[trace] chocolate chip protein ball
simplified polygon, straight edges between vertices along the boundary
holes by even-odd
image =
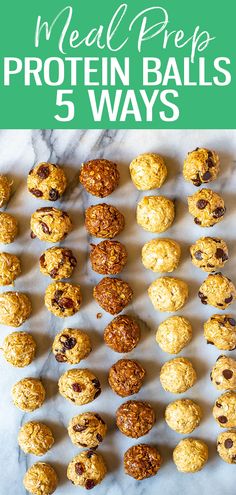
[[[80,181],[88,193],[98,197],[104,198],[111,194],[117,187],[119,183],[120,175],[116,163],[105,159],[94,159],[82,164],[80,175]]]
[[[215,151],[211,151],[205,148],[197,148],[193,151],[189,152],[184,162],[183,173],[184,177],[186,181],[190,182],[198,188],[201,184],[208,183],[216,179],[219,173],[219,169],[220,163],[219,157]]]
[[[86,412],[76,416],[71,419],[68,428],[68,433],[71,440],[73,444],[79,447],[85,447],[94,449],[98,447],[103,440],[106,434],[107,430],[107,426],[104,421],[99,414],[90,412]]]
[[[18,443],[21,449],[27,454],[33,454],[37,456],[41,456],[47,453],[51,448],[54,443],[54,438],[52,432],[48,426],[43,423],[35,421],[31,421],[24,424],[20,429],[18,436]]]
[[[223,267],[228,259],[228,249],[226,243],[222,239],[216,238],[207,237],[203,237],[199,239],[190,247],[190,251],[192,262],[196,267],[200,268],[206,272],[213,272]]]
[[[81,293],[80,286],[76,286],[65,282],[57,282],[49,285],[46,290],[45,295],[45,304],[48,310],[56,316],[63,318],[66,317],[71,316],[78,312],[81,306],[82,301],[82,297]]]
[[[109,371],[108,381],[111,388],[116,394],[122,397],[126,397],[134,394],[139,392],[139,391],[142,386],[145,375],[145,369],[137,362],[133,360],[127,359],[121,359],[112,366]]]
[[[208,344],[212,344],[216,346],[219,350],[226,350],[230,351],[236,349],[236,321],[231,314],[213,314],[204,324],[204,336]]]
[[[12,389],[12,399],[15,406],[22,410],[26,412],[31,412],[42,406],[45,399],[45,391],[44,387],[42,383],[39,379],[33,378],[26,378],[21,380],[14,385]]]
[[[0,208],[7,204],[7,203],[9,200],[11,194],[11,190],[13,182],[9,180],[6,176],[2,175],[0,175]]]
[[[50,242],[54,243],[62,241],[72,230],[72,224],[71,220],[69,216],[66,212],[53,207],[42,207],[34,212],[31,217],[31,237],[34,238],[36,237],[42,241]]]
[[[117,241],[113,241],[105,240],[96,245],[92,244],[91,245],[90,261],[92,266],[92,269],[96,272],[103,275],[116,275],[122,271],[127,261],[127,251],[124,245]]]
[[[16,278],[20,275],[21,271],[21,264],[19,258],[13,254],[9,253],[1,252],[0,255],[0,286],[10,285],[14,285],[14,282]]]
[[[18,327],[22,325],[27,319],[31,315],[32,308],[30,300],[26,294],[18,292],[12,292],[8,291],[10,292],[5,292],[0,294],[0,324],[9,326]]]
[[[213,409],[213,417],[222,428],[227,428],[236,427],[236,392],[230,391],[221,395],[215,402]]]
[[[156,335],[156,340],[159,345],[163,351],[172,354],[177,354],[191,341],[192,335],[192,327],[190,323],[186,318],[179,316],[172,316],[167,319],[160,324],[157,330]]]
[[[193,473],[199,471],[203,468],[206,463],[208,459],[208,448],[206,444],[202,441],[198,439],[190,438],[185,438],[178,443],[173,452],[173,459],[178,471],[186,473]]]
[[[29,333],[23,332],[13,332],[7,336],[4,340],[3,345],[3,351],[4,357],[8,363],[16,367],[24,367],[29,365],[33,360],[35,356],[36,348],[36,344],[33,338]]]
[[[236,464],[236,431],[234,430],[229,430],[219,434],[217,438],[217,451],[222,460],[230,464]]]
[[[116,416],[116,422],[117,426],[122,433],[128,437],[137,438],[147,434],[151,429],[155,422],[155,414],[150,404],[146,402],[142,401],[138,401],[130,400],[123,404],[117,409]]]
[[[85,226],[89,234],[98,238],[113,238],[122,232],[125,226],[125,220],[123,215],[118,209],[111,205],[104,203],[103,204],[93,205],[86,209],[85,214]]]
[[[52,348],[53,353],[57,361],[62,363],[77,364],[88,356],[92,349],[91,342],[88,334],[81,330],[77,329],[66,328],[57,334],[54,340]]]
[[[210,305],[219,309],[225,309],[233,302],[236,297],[236,289],[234,285],[231,280],[223,275],[220,272],[215,274],[209,274],[206,280],[204,281],[199,290],[198,295],[203,305]]]
[[[202,411],[199,405],[195,402],[189,399],[181,399],[173,402],[168,405],[165,411],[165,418],[166,422],[170,428],[178,433],[183,434],[188,434],[194,431],[198,427],[200,422],[202,418]]]
[[[46,463],[42,462],[37,462],[29,468],[24,477],[23,483],[26,490],[33,495],[51,495],[56,489],[58,484],[58,480],[57,475],[55,471],[52,466]]]
[[[116,317],[109,323],[105,329],[104,334],[104,340],[107,346],[116,352],[120,353],[124,353],[131,352],[137,345],[140,339],[141,332],[138,324],[134,319],[127,315],[121,315]]]
[[[133,160],[130,165],[130,170],[131,178],[134,184],[138,190],[144,191],[159,188],[162,186],[166,179],[167,175],[167,169],[164,160],[160,155],[153,153],[145,153],[140,155]]]
[[[94,287],[93,294],[95,299],[100,306],[107,312],[113,315],[120,313],[130,302],[133,296],[133,292],[131,288],[128,283],[118,278],[113,278],[105,277]]]
[[[198,225],[204,227],[212,227],[223,219],[226,210],[225,207],[223,198],[212,190],[204,188],[197,192],[193,195],[188,197],[188,205],[190,214],[194,217],[194,222]]]
[[[12,243],[15,239],[18,233],[18,223],[15,217],[9,214],[4,212],[0,212],[0,223],[1,227],[0,232],[0,243],[3,244],[8,244]]]
[[[100,483],[104,478],[106,474],[107,470],[106,465],[102,456],[96,452],[92,450],[86,450],[74,457],[68,466],[67,472],[67,476],[70,481],[76,486],[81,486],[88,490],[93,488]]]
[[[152,270],[154,272],[162,273],[165,272],[171,272],[175,270],[179,264],[181,254],[181,250],[180,246],[175,240],[169,239],[161,238],[163,239],[154,239],[148,242],[143,246],[142,251],[142,262],[145,268]]]
[[[125,452],[124,457],[124,469],[126,474],[132,477],[137,480],[142,480],[150,477],[156,475],[159,470],[161,466],[162,459],[160,454],[157,449],[149,445],[145,444],[139,444],[131,447]]]
[[[194,385],[197,379],[196,371],[193,367],[192,363],[186,358],[181,357],[179,358],[175,358],[171,360],[166,362],[162,367],[160,373],[160,380],[161,384],[165,391],[167,391],[176,394],[182,393],[186,391]]]
[[[98,379],[90,370],[86,369],[77,369],[72,369],[64,373],[60,378],[58,383],[59,387],[59,391],[62,396],[76,405],[83,405],[91,402],[99,396],[101,392],[101,387],[100,383]]]
[[[183,280],[171,277],[160,277],[151,284],[148,289],[148,294],[151,301],[154,307],[157,311],[164,312],[173,312],[177,311],[183,307],[188,297],[188,286]]]
[[[224,355],[219,356],[214,366],[210,375],[211,380],[214,386],[219,390],[232,390],[236,389],[236,361],[233,359]]]
[[[172,224],[174,220],[175,214],[175,210],[173,201],[163,196],[145,196],[140,201],[137,206],[137,223],[145,230],[154,233],[161,233],[167,230]]]
[[[77,263],[76,258],[71,250],[67,248],[52,247],[43,252],[40,258],[40,269],[41,273],[50,277],[55,280],[59,280],[63,279],[70,278],[72,274]]]
[[[45,200],[54,201],[58,200],[61,197],[65,190],[67,185],[67,182],[65,174],[62,168],[57,165],[49,163],[43,162],[34,167],[29,173],[27,180],[27,184],[28,190],[31,194],[37,198]]]

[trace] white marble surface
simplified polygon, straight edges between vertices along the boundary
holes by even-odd
[[[83,489],[74,487],[66,479],[66,465],[79,450],[71,444],[66,429],[70,417],[82,411],[93,410],[103,414],[109,425],[109,432],[100,449],[107,462],[109,473],[103,483],[92,491],[98,495],[113,495],[155,493],[200,495],[231,495],[234,491],[235,467],[224,463],[215,452],[215,442],[219,429],[211,416],[211,407],[218,394],[209,380],[209,371],[220,352],[212,346],[207,346],[203,337],[202,323],[215,309],[202,306],[196,294],[205,273],[192,266],[188,254],[189,244],[204,233],[221,236],[229,242],[230,258],[223,272],[236,280],[235,264],[236,260],[235,234],[236,205],[235,198],[236,176],[236,131],[21,131],[0,131],[0,172],[9,174],[14,180],[14,194],[6,209],[18,217],[20,225],[20,235],[15,243],[3,248],[20,256],[23,264],[23,273],[16,283],[17,290],[23,290],[30,294],[33,304],[33,314],[21,329],[29,330],[35,336],[38,346],[37,359],[26,369],[14,369],[0,357],[0,388],[1,392],[0,421],[1,446],[0,453],[0,495],[25,495],[22,479],[26,470],[38,458],[24,455],[19,449],[17,443],[17,432],[22,424],[31,419],[38,419],[46,422],[51,426],[56,438],[55,446],[43,459],[53,464],[59,475],[60,483],[56,494],[61,495],[83,494]],[[87,260],[89,239],[83,226],[83,212],[87,205],[98,201],[84,192],[78,182],[78,172],[81,161],[99,156],[113,159],[119,163],[122,177],[121,185],[106,201],[118,206],[125,215],[127,224],[119,239],[127,245],[130,260],[121,276],[134,288],[135,298],[125,312],[137,315],[142,321],[142,340],[138,346],[129,356],[140,360],[147,370],[146,382],[137,397],[151,402],[159,416],[155,426],[141,441],[153,443],[159,447],[164,459],[163,466],[157,477],[138,483],[123,473],[122,456],[126,449],[139,441],[126,438],[115,428],[114,419],[115,409],[124,401],[112,393],[107,384],[107,370],[120,356],[107,348],[103,343],[103,328],[112,318],[104,313],[100,321],[96,317],[99,308],[92,298],[92,287],[101,277],[92,272]],[[171,459],[172,449],[182,437],[168,428],[163,419],[164,406],[176,397],[162,390],[159,380],[159,368],[170,357],[161,351],[155,342],[155,331],[157,324],[168,316],[154,312],[145,290],[156,275],[145,270],[140,261],[140,249],[144,242],[154,236],[143,231],[135,222],[135,207],[140,195],[129,180],[128,165],[133,156],[145,151],[158,151],[166,157],[169,171],[168,180],[160,192],[176,199],[177,207],[176,221],[167,234],[182,243],[183,255],[180,267],[175,273],[190,283],[190,300],[180,313],[191,319],[194,329],[193,342],[180,354],[192,359],[198,373],[197,385],[181,396],[197,399],[204,409],[204,419],[194,435],[207,441],[210,451],[209,462],[201,473],[186,475],[178,473]],[[31,197],[26,191],[26,177],[29,170],[36,162],[50,160],[63,164],[71,183],[61,206],[71,213],[75,228],[64,243],[75,251],[79,260],[79,267],[72,279],[81,284],[84,298],[82,310],[75,316],[64,321],[49,314],[43,304],[44,290],[51,281],[39,273],[38,256],[49,245],[30,239],[29,230],[30,214],[43,203]],[[90,333],[93,343],[93,351],[87,360],[80,364],[95,370],[102,382],[102,394],[95,402],[80,408],[69,403],[57,393],[57,379],[69,366],[56,362],[49,349],[54,336],[64,326],[82,327]],[[222,193],[227,204],[227,213],[223,222],[209,230],[196,227],[187,211],[186,195],[196,190],[182,180],[181,167],[186,152],[198,146],[214,148],[220,153],[222,164],[220,178],[212,185],[213,189]],[[17,380],[29,376],[41,377],[47,389],[47,399],[43,407],[30,414],[24,414],[15,408],[11,401],[10,389]],[[1,327],[1,341],[12,329]],[[231,311],[236,313],[234,304]],[[230,354],[236,357],[235,351]]]

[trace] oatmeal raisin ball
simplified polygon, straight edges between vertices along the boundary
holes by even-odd
[[[156,340],[159,345],[163,351],[172,354],[177,354],[191,341],[192,335],[192,327],[190,323],[186,318],[179,316],[173,316],[168,318],[160,324],[157,330],[156,335]]]
[[[209,227],[213,226],[222,220],[226,211],[224,201],[221,196],[216,193],[210,189],[204,188],[197,192],[193,195],[188,197],[188,205],[190,214],[194,217],[194,222],[198,225],[204,227]]]
[[[188,286],[183,280],[171,277],[161,277],[155,280],[148,288],[148,294],[151,301],[154,307],[157,311],[164,312],[175,312],[183,307],[188,297]]]
[[[236,427],[236,392],[230,391],[221,395],[215,402],[213,409],[213,417],[222,428],[227,428]]]
[[[181,357],[179,358],[175,358],[171,360],[166,362],[162,367],[160,373],[160,381],[163,388],[167,391],[176,394],[182,393],[186,391],[194,385],[197,379],[196,371],[193,367],[192,363],[186,358]]]
[[[121,315],[116,317],[109,323],[105,329],[104,334],[104,340],[107,345],[116,352],[121,353],[126,353],[132,351],[137,345],[140,339],[140,333],[141,335],[140,327],[134,319],[127,315]]]
[[[209,274],[206,280],[204,281],[199,290],[198,295],[203,305],[210,305],[219,309],[226,309],[233,301],[236,297],[236,289],[234,285],[231,280],[223,275],[220,272],[215,274]]]
[[[32,310],[31,302],[27,295],[22,293],[16,292],[12,292],[8,291],[10,292],[5,292],[0,294],[0,324],[9,326],[18,327],[22,325],[30,315]]]
[[[219,434],[217,438],[217,451],[222,460],[230,464],[236,464],[236,431],[234,430],[229,430]]]
[[[173,452],[173,459],[178,471],[186,473],[193,473],[199,471],[203,468],[206,463],[208,459],[208,448],[206,444],[202,441],[198,439],[190,438],[185,438],[178,443]]]
[[[127,252],[125,246],[119,242],[115,241],[105,240],[96,245],[92,244],[91,245],[90,261],[92,266],[92,269],[96,272],[103,275],[116,275],[122,271],[127,261]]]
[[[54,243],[62,241],[72,230],[72,224],[71,220],[69,216],[66,212],[53,207],[42,207],[34,212],[31,217],[31,237],[33,238],[37,237],[42,241],[50,242]]]
[[[206,237],[202,237],[195,242],[190,248],[192,262],[195,266],[200,268],[206,272],[212,272],[216,271],[220,268],[224,267],[225,264],[228,259],[228,249],[226,244],[224,240],[217,238]]]
[[[10,285],[14,285],[14,282],[16,278],[20,275],[21,271],[21,264],[19,258],[13,254],[9,253],[1,252],[0,255],[0,286]]]
[[[236,361],[233,359],[224,355],[219,356],[214,366],[210,375],[211,380],[214,386],[219,390],[232,390],[236,389]]]
[[[125,452],[124,457],[124,467],[125,473],[137,480],[142,480],[150,477],[156,475],[159,470],[161,466],[162,459],[160,454],[157,449],[149,445],[145,444],[139,444],[131,447]]]
[[[59,387],[59,391],[62,396],[76,405],[83,405],[91,402],[99,396],[101,392],[101,388],[100,383],[98,379],[90,370],[86,369],[80,369],[76,368],[68,371],[63,374],[60,378],[58,383]]]
[[[107,430],[107,426],[104,421],[99,414],[91,412],[86,412],[73,417],[70,421],[68,428],[68,433],[71,440],[73,444],[79,447],[93,448],[94,449],[98,447],[103,440],[106,434]]]
[[[236,349],[236,321],[231,314],[213,314],[204,324],[204,336],[208,344],[214,344],[218,349],[230,351]]]
[[[24,367],[29,365],[33,360],[35,356],[36,348],[36,344],[33,338],[29,333],[23,332],[13,332],[4,338],[3,349],[4,358],[12,365],[16,367]]]
[[[188,434],[194,431],[198,427],[200,422],[202,418],[202,411],[199,405],[195,402],[189,399],[181,399],[173,402],[168,405],[165,411],[165,418],[166,422],[170,428],[178,433],[183,434]]]
[[[107,312],[113,315],[120,313],[130,302],[133,296],[133,292],[131,288],[128,283],[118,278],[114,278],[104,277],[95,287],[93,291],[94,298],[101,307]]]
[[[42,274],[50,276],[53,280],[59,280],[63,279],[70,278],[72,274],[77,263],[76,258],[71,250],[67,248],[52,247],[43,252],[40,258],[40,270]]]
[[[54,314],[54,315],[62,318],[74,315],[76,313],[80,310],[82,299],[80,287],[79,285],[77,286],[64,282],[57,282],[49,285],[46,290],[45,295],[45,304],[48,310]]]
[[[183,173],[184,177],[186,181],[190,182],[198,188],[201,184],[208,183],[216,179],[219,173],[220,160],[218,155],[215,151],[211,151],[205,148],[197,148],[193,151],[189,152],[184,162]]]
[[[27,183],[28,191],[34,196],[40,199],[44,200],[55,201],[59,199],[65,191],[67,184],[66,176],[62,168],[57,165],[49,163],[43,162],[34,167],[28,174]]]
[[[30,467],[26,473],[24,477],[23,483],[26,490],[33,495],[51,495],[56,490],[58,483],[58,478],[54,468],[50,465],[46,463],[42,462],[37,462]]]
[[[150,404],[143,401],[139,401],[129,400],[123,404],[117,409],[116,416],[116,422],[117,426],[122,433],[127,436],[134,438],[138,438],[146,434],[150,431],[153,426],[155,422],[155,414]]]
[[[78,329],[66,328],[57,334],[54,340],[52,348],[53,353],[55,357],[58,362],[73,364],[77,364],[88,356],[92,349],[90,339],[87,333]]]
[[[14,385],[12,389],[12,397],[14,405],[20,409],[26,412],[31,412],[42,406],[45,399],[45,390],[41,380],[34,378],[26,378],[21,380]]]
[[[138,190],[144,191],[159,188],[162,186],[166,179],[167,175],[167,169],[164,160],[160,155],[153,153],[145,153],[138,156],[131,162],[130,166],[130,170],[131,178],[134,184]]]
[[[13,242],[18,233],[18,222],[15,217],[9,214],[4,212],[0,212],[0,223],[1,227],[0,232],[0,243],[3,244],[9,244]]]
[[[94,159],[82,164],[80,175],[80,181],[88,193],[101,198],[107,197],[109,195],[116,189],[119,183],[120,175],[116,163],[105,159]]]
[[[41,456],[47,453],[51,448],[54,443],[54,438],[50,428],[43,423],[35,421],[31,421],[24,424],[20,429],[18,436],[18,443],[21,449],[27,454],[33,454],[37,456]]]
[[[9,200],[11,194],[11,190],[13,182],[9,180],[6,176],[2,175],[0,175],[0,208],[7,204],[7,203]]]
[[[127,359],[121,359],[112,366],[109,371],[108,381],[111,388],[116,394],[122,397],[126,397],[134,394],[139,392],[139,391],[142,386],[145,375],[145,369],[137,362],[133,360]]]
[[[154,239],[148,242],[143,246],[142,251],[142,260],[144,267],[158,273],[171,272],[175,270],[179,264],[181,254],[181,250],[180,246],[175,240],[169,239],[161,238],[163,239]]]
[[[116,208],[114,206],[105,203],[91,206],[86,210],[85,215],[85,226],[89,234],[98,238],[113,238],[122,232],[125,226],[125,220],[123,214]]]
[[[68,466],[67,472],[67,476],[70,481],[76,486],[81,486],[88,490],[93,488],[100,483],[104,478],[106,474],[107,470],[106,465],[102,456],[98,453],[93,450],[87,450],[83,451],[72,459]]]
[[[161,233],[167,230],[172,224],[174,220],[175,214],[175,210],[173,201],[163,196],[145,196],[140,201],[137,206],[137,223],[145,230],[154,233]]]

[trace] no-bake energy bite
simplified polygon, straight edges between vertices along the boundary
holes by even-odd
[[[35,356],[36,348],[36,344],[33,338],[29,333],[23,332],[13,332],[7,336],[4,340],[3,345],[3,349],[4,359],[12,365],[16,367],[24,367],[29,365],[33,360]]]
[[[234,430],[229,430],[219,434],[217,438],[217,451],[222,460],[230,464],[236,464],[236,431]]]
[[[214,366],[210,375],[211,380],[214,386],[219,390],[232,390],[236,389],[236,361],[228,356],[223,355],[219,356]]]
[[[219,309],[226,309],[233,301],[236,297],[236,289],[234,285],[230,279],[226,277],[221,273],[214,274],[209,274],[206,280],[204,281],[199,290],[198,295],[203,305],[210,305]]]
[[[94,449],[98,447],[103,440],[106,434],[107,430],[107,426],[102,418],[99,414],[91,412],[87,412],[76,416],[71,419],[68,428],[68,433],[71,440],[73,444],[79,447],[84,447]]]
[[[204,324],[204,336],[208,344],[214,344],[218,349],[230,351],[236,349],[236,321],[232,315],[228,314],[213,314]]]
[[[198,225],[204,227],[209,227],[213,226],[222,220],[226,211],[224,201],[222,197],[215,192],[210,189],[204,188],[197,192],[193,195],[188,197],[188,205],[190,214],[194,217],[194,222]]]
[[[173,316],[168,318],[160,324],[157,330],[156,335],[156,340],[159,345],[163,351],[172,354],[177,354],[191,341],[192,335],[192,327],[190,323],[186,318],[179,316]]]
[[[16,237],[18,233],[18,222],[15,217],[9,214],[4,212],[0,212],[0,223],[1,227],[0,232],[0,243],[3,244],[9,244],[13,242]]]
[[[138,323],[134,319],[127,315],[121,315],[116,317],[109,323],[105,329],[104,334],[104,340],[107,346],[116,352],[120,353],[124,353],[131,352],[137,345],[140,339],[141,332]]]
[[[131,178],[134,184],[138,190],[144,191],[159,188],[162,186],[166,179],[167,175],[167,169],[164,160],[160,155],[153,153],[143,153],[135,158],[130,165],[130,170]]]
[[[117,426],[122,433],[128,437],[137,438],[147,434],[151,429],[155,422],[155,414],[153,408],[147,402],[130,400],[126,402],[119,407],[116,412],[116,422]]]
[[[31,421],[24,424],[20,429],[18,436],[18,443],[21,449],[27,454],[32,454],[37,456],[41,456],[47,453],[51,448],[54,443],[54,438],[52,433],[49,427],[43,423],[35,421]]]
[[[55,201],[59,199],[65,191],[67,184],[66,176],[62,168],[55,164],[44,162],[34,167],[29,173],[27,180],[27,186],[30,193],[37,198],[44,200]]]
[[[183,307],[188,297],[188,286],[183,280],[172,277],[160,277],[151,284],[148,289],[148,294],[151,301],[154,307],[157,311],[164,312],[175,312]]]
[[[110,369],[108,378],[109,384],[113,391],[118,395],[122,397],[126,397],[134,394],[139,392],[139,391],[142,386],[145,375],[145,369],[137,362],[133,360],[127,359],[121,359],[114,364]]]
[[[13,184],[11,180],[7,179],[9,178],[3,175],[0,175],[0,208],[7,204],[7,203],[9,200],[11,193],[12,184]]]
[[[202,441],[198,439],[192,438],[185,438],[178,443],[173,452],[173,459],[178,471],[186,473],[193,473],[199,471],[203,468],[206,463],[208,459],[208,448],[206,444]]]
[[[183,173],[185,180],[190,182],[198,188],[201,184],[208,183],[216,179],[219,173],[220,160],[218,154],[214,151],[209,150],[205,148],[197,148],[193,151],[189,152],[184,162]]]
[[[92,244],[91,245],[90,261],[93,270],[98,273],[104,275],[116,275],[122,271],[127,261],[127,251],[124,245],[117,241],[105,240],[96,245]]]
[[[74,457],[68,466],[67,472],[67,476],[70,481],[76,486],[81,486],[89,490],[93,488],[100,483],[104,478],[106,474],[107,470],[106,465],[102,456],[98,453],[93,450],[86,450]]]
[[[167,230],[172,224],[174,220],[175,214],[175,210],[173,201],[163,196],[145,196],[140,201],[137,206],[137,223],[145,230],[154,233],[161,233]]]
[[[202,418],[202,411],[199,405],[195,402],[189,399],[181,399],[173,402],[168,405],[165,411],[165,419],[167,423],[170,428],[178,433],[183,434],[188,434],[194,431],[198,427],[200,422]]]
[[[87,191],[89,193],[95,196],[103,198],[111,194],[117,187],[119,183],[120,175],[116,163],[105,159],[94,159],[82,164],[80,175],[80,181],[81,183]]]
[[[85,214],[85,226],[89,234],[95,237],[100,238],[104,238],[111,239],[121,233],[125,226],[125,220],[123,215],[118,209],[111,205],[104,203],[103,204],[93,205],[86,209]]]
[[[66,328],[57,334],[54,340],[52,348],[53,353],[57,361],[62,363],[77,364],[88,356],[92,348],[90,339],[87,333],[81,330],[77,329]]]
[[[5,292],[0,294],[0,323],[3,325],[18,327],[22,325],[30,315],[32,310],[31,302],[27,295],[19,292],[12,292],[8,291],[10,292]]]
[[[179,358],[175,358],[171,360],[166,362],[162,367],[160,373],[160,381],[163,388],[167,391],[176,394],[183,393],[194,385],[197,379],[196,371],[193,367],[192,363],[186,358],[181,357]]]
[[[45,304],[48,310],[56,316],[63,318],[74,315],[80,309],[82,301],[80,286],[76,286],[65,282],[57,282],[49,285],[46,290],[45,295]]]
[[[104,277],[95,287],[93,291],[94,298],[101,307],[107,312],[113,315],[120,313],[130,302],[133,296],[133,292],[131,288],[128,283],[118,278],[114,278]]]
[[[132,477],[137,480],[142,480],[150,477],[156,475],[159,470],[161,466],[162,459],[160,454],[156,448],[151,446],[147,444],[139,444],[131,447],[125,452],[124,457],[124,469],[126,474]]]
[[[72,402],[76,405],[83,405],[91,402],[99,396],[101,392],[101,387],[100,383],[98,379],[90,370],[86,369],[80,369],[76,368],[68,371],[63,374],[60,378],[58,384],[60,393],[63,397]]]
[[[220,427],[227,428],[236,427],[236,392],[230,391],[221,395],[215,402],[213,409],[213,416],[217,422]]]
[[[19,258],[13,254],[9,253],[1,252],[0,255],[0,286],[10,285],[14,285],[14,282],[16,278],[20,275],[21,271],[21,264]]]
[[[163,239],[154,239],[148,242],[143,246],[142,251],[142,260],[144,267],[158,273],[172,272],[176,269],[180,262],[181,250],[180,246],[175,240],[169,239],[161,238]]]
[[[42,462],[37,462],[30,467],[26,473],[24,477],[23,483],[26,490],[33,495],[51,495],[56,490],[58,483],[58,478],[56,473],[52,466],[46,463]]]
[[[42,406],[45,399],[45,390],[41,380],[34,378],[24,378],[15,384],[12,389],[12,397],[14,405],[20,409],[26,412],[31,412]]]
[[[59,280],[63,279],[70,278],[72,274],[77,263],[76,258],[71,250],[67,248],[52,247],[43,252],[40,258],[40,269],[41,273],[50,277],[55,280]]]
[[[53,207],[42,207],[34,212],[31,217],[31,237],[34,238],[36,237],[42,241],[50,242],[54,243],[62,241],[72,230],[72,223],[70,218],[67,212],[58,209]]]
[[[190,248],[192,262],[196,267],[200,268],[206,272],[212,272],[216,271],[221,268],[223,268],[225,264],[228,259],[228,250],[227,245],[224,240],[218,238],[206,237],[202,237],[195,242]]]

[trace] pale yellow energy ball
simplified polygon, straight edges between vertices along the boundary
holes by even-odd
[[[43,252],[40,258],[40,269],[41,273],[50,277],[55,280],[59,280],[69,278],[72,276],[75,267],[77,263],[77,261],[71,250],[67,248],[53,247]]]
[[[107,470],[106,465],[102,456],[98,453],[93,450],[86,450],[75,456],[69,464],[67,471],[67,477],[73,484],[77,486],[81,486],[86,489],[89,490],[93,488],[99,484],[104,478],[106,474]]]
[[[6,176],[2,175],[0,175],[0,208],[4,206],[9,200],[11,194],[11,190],[13,182],[9,180]]]
[[[58,383],[59,389],[59,393],[66,399],[70,401],[76,405],[83,405],[93,401],[100,395],[101,391],[101,387],[100,382],[96,376],[88,369],[82,369],[74,368],[76,369],[71,369],[63,374],[60,378]]]
[[[79,285],[73,285],[69,283],[63,282],[57,282],[49,285],[46,290],[45,295],[45,305],[48,310],[55,315],[62,318],[72,316],[79,311],[81,306],[82,300],[81,290]]]
[[[213,417],[217,422],[219,426],[223,428],[227,428],[236,427],[236,392],[232,391],[228,391],[216,399],[213,409]]]
[[[53,343],[52,350],[56,360],[59,362],[73,364],[77,364],[88,356],[92,348],[90,339],[87,333],[81,330],[77,329],[66,328],[57,334],[55,338]]]
[[[188,197],[188,202],[189,212],[194,218],[194,222],[198,225],[202,227],[211,227],[220,222],[223,218],[226,210],[223,198],[218,194],[210,189],[203,188],[191,196]]]
[[[175,358],[171,360],[166,362],[162,367],[160,373],[160,381],[163,388],[167,391],[176,394],[183,393],[194,385],[197,379],[196,372],[192,364],[188,359],[180,357],[182,358]]]
[[[202,411],[199,405],[193,401],[189,399],[181,399],[173,402],[168,405],[165,411],[165,419],[167,423],[170,428],[178,433],[183,434],[188,434],[194,431],[198,427],[202,417]]]
[[[134,184],[138,190],[146,191],[147,190],[159,188],[162,186],[166,179],[167,175],[167,169],[164,160],[160,155],[153,153],[145,153],[140,155],[133,160],[130,165],[130,170],[131,178]]]
[[[0,226],[1,224],[0,233],[0,243],[3,244],[9,244],[13,242],[18,233],[18,223],[15,217],[9,214],[4,212],[0,212]]]
[[[198,188],[201,184],[208,183],[216,179],[219,173],[220,163],[218,154],[214,151],[209,150],[205,148],[197,148],[193,151],[189,152],[184,162],[183,173],[185,180],[190,182]]]
[[[171,239],[163,238],[161,239],[154,239],[148,242],[143,246],[142,251],[142,261],[145,268],[149,269],[155,272],[161,273],[166,272],[172,272],[178,267],[180,259],[181,253],[181,249],[179,244],[175,241]]]
[[[211,380],[214,386],[219,390],[232,390],[236,389],[236,362],[234,359],[224,355],[218,357],[210,375]]]
[[[156,340],[159,345],[163,351],[172,354],[177,354],[191,341],[192,335],[192,327],[190,323],[186,318],[179,316],[172,316],[167,319],[160,324],[157,330],[156,335]]]
[[[34,378],[26,378],[21,380],[14,385],[12,389],[12,397],[14,405],[20,409],[26,412],[31,412],[42,406],[45,399],[45,390],[41,380]]]
[[[230,351],[236,349],[236,321],[232,314],[213,314],[204,324],[204,336],[208,343],[216,346],[220,350],[225,350]]]
[[[43,207],[36,210],[32,215],[30,224],[32,233],[31,234],[32,239],[36,237],[42,241],[54,243],[59,242],[65,239],[67,235],[71,232],[72,228],[72,222],[67,212],[58,209],[53,207]]]
[[[234,430],[229,430],[223,432],[218,435],[217,440],[217,451],[222,460],[230,464],[236,464],[236,431]]]
[[[58,483],[58,478],[56,473],[52,466],[46,463],[42,462],[37,462],[29,468],[24,477],[23,482],[25,488],[30,494],[35,495],[51,495],[56,490]]]
[[[29,333],[23,332],[13,332],[7,336],[4,340],[3,345],[3,350],[4,358],[12,365],[16,367],[24,367],[29,365],[33,360],[35,356],[36,344],[33,338]]]
[[[21,449],[27,454],[32,454],[37,456],[41,456],[45,454],[51,448],[54,443],[54,438],[50,428],[43,423],[35,421],[31,421],[24,424],[20,429],[18,436],[18,443]]]
[[[31,302],[27,295],[22,293],[16,292],[12,292],[8,291],[10,292],[5,292],[0,294],[0,324],[9,326],[18,327],[22,325],[30,315],[32,310]]]
[[[167,230],[172,224],[174,220],[175,214],[175,210],[173,201],[163,196],[145,196],[140,201],[137,206],[137,223],[145,230],[154,233],[161,233]]]
[[[178,443],[173,452],[173,459],[178,471],[185,473],[193,473],[199,471],[203,468],[206,463],[208,459],[208,448],[205,442],[198,439],[190,438],[185,438]]]
[[[206,280],[202,284],[199,289],[198,295],[200,299],[202,304],[211,306],[215,307],[219,309],[226,309],[236,298],[236,289],[234,285],[231,280],[219,272],[214,274],[209,274]]]
[[[13,254],[9,253],[1,252],[0,255],[0,286],[10,285],[14,285],[14,282],[16,278],[20,275],[21,271],[21,264],[19,258]]]
[[[228,249],[227,245],[224,240],[218,238],[206,237],[202,237],[195,242],[190,248],[191,259],[193,264],[197,267],[201,269],[206,272],[213,272],[218,270],[224,266],[228,259]]]
[[[160,277],[151,284],[148,289],[148,294],[153,305],[156,310],[162,312],[175,312],[183,307],[188,297],[188,286],[183,280],[171,277]]]
[[[27,182],[27,186],[30,193],[35,197],[44,200],[55,201],[59,199],[65,191],[67,183],[66,177],[63,168],[55,164],[44,162],[34,167],[28,174]]]
[[[107,430],[107,426],[104,421],[99,414],[90,412],[86,412],[72,418],[68,426],[68,433],[71,440],[73,444],[79,447],[93,448],[94,449],[98,447],[103,440],[106,434]]]

